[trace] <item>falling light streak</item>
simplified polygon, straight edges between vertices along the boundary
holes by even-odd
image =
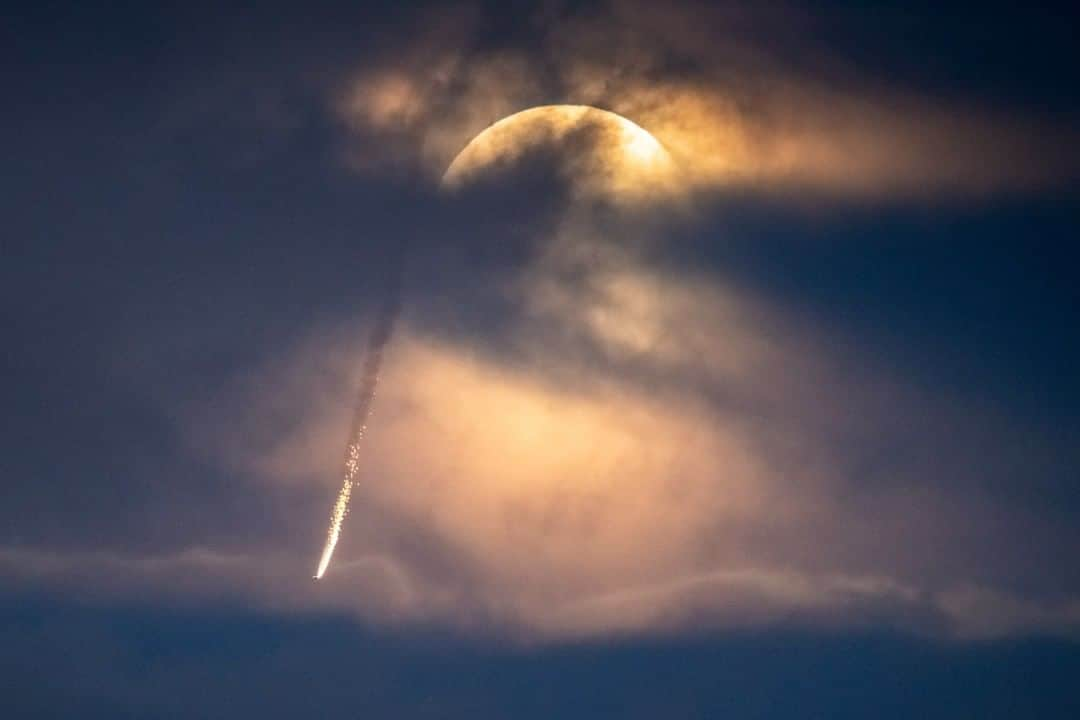
[[[392,335],[400,307],[400,277],[393,277],[369,339],[345,454],[342,486],[332,510],[326,541],[314,578],[318,580],[323,577],[330,563],[340,536],[343,523],[348,514],[351,496],[361,468],[360,457],[361,445],[367,429],[367,423],[376,393],[384,350]]]

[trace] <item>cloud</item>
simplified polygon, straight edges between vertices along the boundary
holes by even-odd
[[[210,537],[171,551],[75,551],[11,547],[0,550],[0,572],[20,586],[60,589],[92,598],[141,598],[167,604],[222,601],[291,612],[343,611],[376,624],[439,623],[487,634],[538,639],[796,624],[848,627],[874,624],[961,638],[1035,632],[1076,632],[1076,594],[1044,586],[1041,557],[1075,543],[1075,534],[990,494],[994,472],[1023,458],[1024,435],[941,397],[928,397],[857,358],[837,355],[827,330],[807,324],[709,275],[671,274],[652,266],[649,247],[613,245],[576,217],[544,244],[545,254],[510,276],[500,292],[519,315],[509,334],[492,343],[429,330],[419,320],[446,297],[413,293],[404,325],[390,347],[365,449],[364,469],[334,566],[319,584],[310,580],[337,480],[364,332],[353,324],[320,329],[207,400],[186,427],[193,445],[253,492],[288,505],[288,525],[262,525],[253,536],[220,544]]]
[[[314,325],[308,337],[208,395],[183,424],[190,444],[231,482],[283,511],[239,538],[200,537],[193,545],[155,553],[8,549],[1,556],[5,573],[25,584],[165,602],[224,600],[300,612],[339,610],[376,624],[438,623],[485,634],[541,639],[794,623],[846,627],[873,623],[961,638],[1032,632],[1076,632],[1076,588],[1046,577],[1046,558],[1076,542],[1076,532],[991,492],[1001,475],[1025,463],[1024,429],[939,393],[923,392],[859,353],[828,327],[737,287],[715,271],[676,269],[659,261],[670,226],[665,215],[620,214],[573,200],[530,228],[532,252],[488,268],[459,248],[417,257],[402,324],[386,352],[379,392],[364,445],[363,469],[336,557],[324,581],[310,581],[335,493],[365,334],[357,323]]]
[[[208,395],[182,422],[186,439],[229,482],[286,509],[243,537],[207,538],[161,553],[0,549],[3,573],[25,584],[176,602],[212,598],[301,611],[343,610],[372,623],[443,623],[479,632],[548,638],[794,623],[848,626],[871,622],[960,637],[1038,631],[1076,632],[1077,587],[1046,576],[1047,557],[1077,542],[1077,533],[991,491],[998,478],[1025,463],[1026,431],[984,410],[914,386],[847,345],[835,331],[737,286],[716,272],[674,270],[659,260],[674,225],[695,220],[654,209],[615,212],[572,195],[535,218],[512,217],[529,250],[488,261],[447,240],[483,224],[463,210],[456,221],[475,223],[418,240],[409,309],[389,348],[362,459],[364,468],[334,564],[323,582],[309,581],[334,495],[362,350],[359,323],[316,324],[308,337]],[[772,57],[751,29],[804,20],[796,16],[705,10],[657,15],[644,3],[615,3],[600,15],[537,17],[543,40],[536,52],[472,46],[475,19],[454,17],[454,33],[418,32],[414,45],[356,75],[335,101],[356,140],[350,159],[361,170],[420,169],[437,179],[463,144],[494,120],[551,98],[612,108],[653,132],[678,161],[690,196],[736,187],[783,193],[797,188],[850,198],[1014,191],[1056,181],[1065,169],[1037,161],[1045,140],[1018,119],[968,111],[884,87],[858,87],[794,70]],[[486,243],[511,245],[501,228],[479,227]],[[566,147],[555,151],[556,161],[574,162]]]
[[[405,625],[443,621],[489,635],[495,632],[530,641],[629,634],[681,633],[692,627],[700,629],[742,629],[783,624],[850,628],[887,625],[899,629],[966,640],[988,639],[1023,634],[1075,635],[1080,629],[1080,603],[1074,600],[1059,601],[1035,600],[982,587],[963,584],[933,593],[883,577],[809,574],[791,570],[733,569],[698,573],[654,583],[576,597],[545,606],[534,606],[527,617],[509,618],[488,608],[464,606],[460,595],[435,586],[425,588],[392,558],[375,554],[336,563],[334,588],[297,583],[298,557],[221,554],[199,547],[148,555],[72,551],[56,552],[7,547],[0,549],[0,572],[23,588],[69,592],[96,603],[140,599],[161,606],[182,607],[211,602],[242,603],[250,607],[281,612],[345,611],[382,624]]]
[[[249,602],[310,609],[341,608],[375,623],[437,622],[481,632],[550,638],[792,623],[845,626],[873,623],[960,637],[1075,629],[1075,594],[1046,585],[1039,559],[1074,540],[1076,534],[989,493],[996,474],[1022,460],[1022,432],[947,397],[925,394],[842,346],[827,330],[709,274],[663,270],[648,239],[625,243],[617,221],[577,205],[566,210],[526,263],[499,271],[502,282],[482,309],[415,287],[401,330],[390,346],[364,450],[364,469],[335,562],[324,581],[304,589],[333,494],[363,333],[351,325],[320,331],[247,378],[197,422],[199,444],[233,471],[259,480],[262,493],[325,499],[297,505],[291,522],[310,529],[311,557],[297,556],[297,544],[270,562],[279,580],[244,583]],[[498,301],[512,318],[502,335],[477,341],[454,318],[493,312]],[[465,271],[454,281],[465,287],[476,282]]]
[[[1031,191],[1061,185],[1076,177],[1075,133],[1069,125],[1003,110],[961,105],[870,80],[813,41],[819,20],[801,11],[773,7],[761,11],[689,4],[659,7],[642,2],[611,2],[586,12],[540,15],[532,29],[538,45],[533,49],[487,48],[475,41],[480,22],[454,24],[466,28],[450,41],[422,31],[412,46],[358,72],[340,93],[338,111],[358,137],[350,157],[360,166],[414,163],[437,178],[469,140],[493,122],[525,108],[557,102],[593,105],[623,114],[655,135],[677,160],[688,192],[743,191],[863,198],[935,198]],[[799,47],[803,62],[798,66],[777,52],[784,40]]]

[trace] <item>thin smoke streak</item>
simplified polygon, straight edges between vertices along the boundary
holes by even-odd
[[[391,281],[371,332],[369,339],[345,452],[342,488],[332,509],[326,542],[314,578],[321,579],[328,567],[339,539],[343,523],[348,514],[351,496],[360,468],[360,451],[379,381],[379,375],[385,348],[392,336],[400,308],[400,271]]]

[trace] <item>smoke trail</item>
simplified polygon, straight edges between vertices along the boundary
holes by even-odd
[[[360,467],[360,449],[367,427],[367,422],[377,389],[381,364],[384,350],[392,335],[400,308],[400,266],[398,272],[392,277],[369,338],[345,453],[342,488],[332,509],[327,538],[314,578],[319,580],[325,574],[339,538],[343,522],[348,513],[351,495]]]

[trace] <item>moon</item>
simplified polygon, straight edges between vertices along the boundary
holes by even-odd
[[[669,195],[675,187],[675,165],[666,149],[651,133],[630,120],[613,112],[587,105],[546,105],[526,109],[499,120],[474,137],[456,156],[445,171],[441,182],[443,189],[454,190],[466,186],[494,168],[505,168],[532,152],[553,151],[561,176],[578,196],[629,202],[645,202]]]

